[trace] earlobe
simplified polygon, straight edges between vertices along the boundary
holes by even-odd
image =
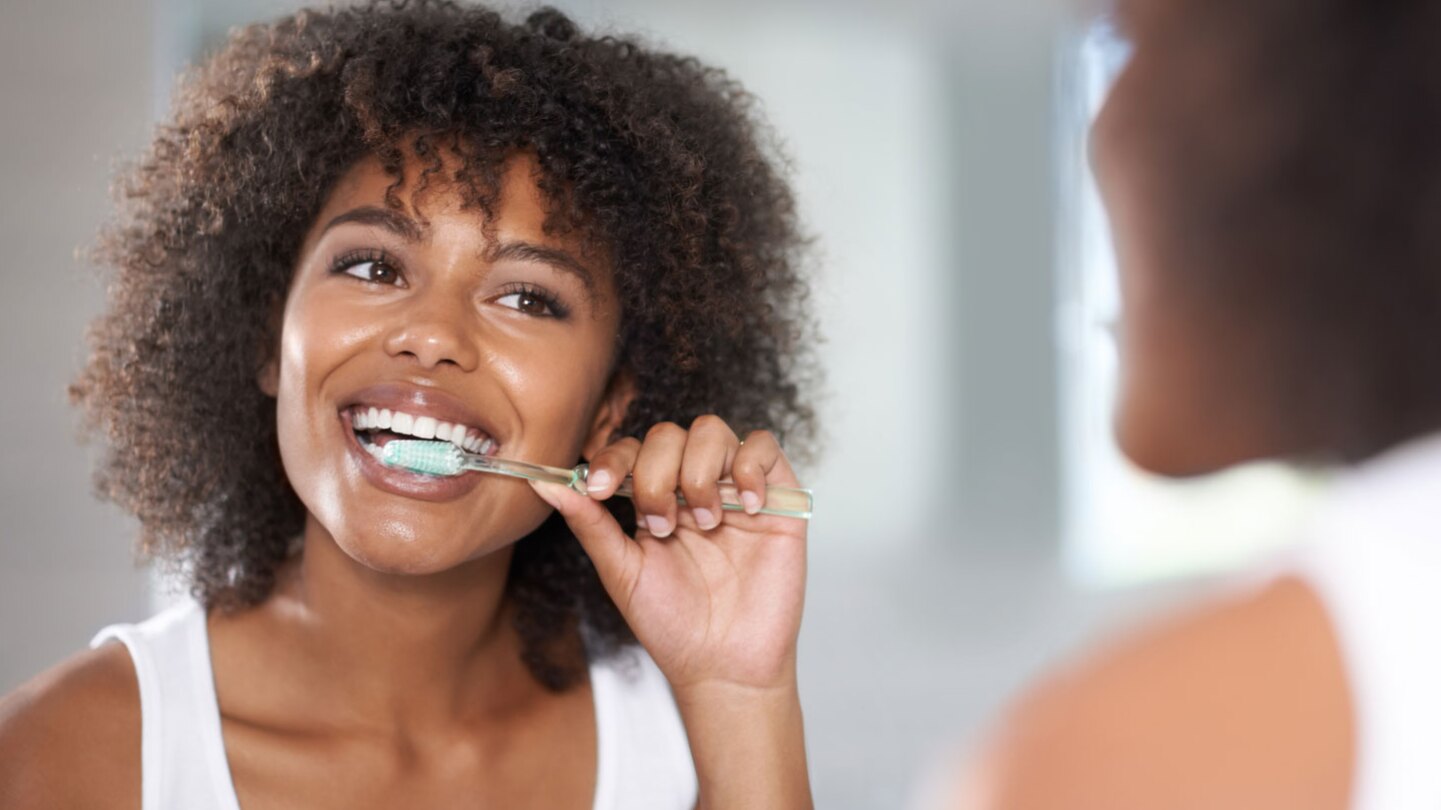
[[[271,398],[278,398],[279,368],[279,350],[274,337],[279,334],[283,309],[277,299],[271,306],[267,335],[267,343],[259,348],[259,355],[263,360],[256,374],[256,382],[261,391]]]
[[[617,370],[612,376],[606,392],[597,410],[590,433],[582,450],[582,457],[588,461],[613,441],[615,434],[623,423],[636,394],[634,377],[628,370],[623,368]]]
[[[257,373],[256,381],[261,391],[271,398],[276,398],[278,394],[278,365],[273,359],[266,362]]]

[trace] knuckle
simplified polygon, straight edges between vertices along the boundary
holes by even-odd
[[[654,441],[674,437],[679,434],[683,435],[686,431],[678,425],[672,422],[662,422],[654,425],[648,429],[646,436],[646,441]]]
[[[707,475],[704,471],[698,470],[688,471],[682,478],[682,487],[688,492],[701,493],[705,491],[715,483],[714,479]]]
[[[632,452],[640,446],[640,440],[634,437],[625,437],[613,443],[604,449],[607,451],[619,453],[628,451]]]
[[[717,415],[713,414],[705,414],[695,418],[691,424],[691,431],[707,432],[728,431],[729,427],[723,419]]]
[[[623,464],[625,459],[634,457],[639,444],[635,439],[629,439],[624,442],[614,444],[602,449],[596,454],[593,464]]]
[[[652,478],[648,478],[643,481],[636,481],[634,487],[638,500],[645,505],[654,506],[660,506],[665,504],[667,498],[673,498],[673,490],[668,487],[665,482]]]

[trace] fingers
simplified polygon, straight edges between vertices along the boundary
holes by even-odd
[[[662,423],[650,428],[639,450],[632,473],[633,500],[638,517],[638,524],[657,537],[666,537],[675,529],[678,516],[678,506],[676,500],[680,463],[686,447],[687,431],[673,423]]]
[[[536,493],[561,514],[593,563],[598,575],[611,598],[619,607],[627,605],[641,568],[641,552],[622,529],[602,503],[562,485],[547,482],[531,481],[531,486]]]
[[[628,474],[632,477],[631,494],[636,510],[638,528],[662,539],[675,531],[682,511],[677,499],[677,492],[684,496],[686,508],[697,528],[705,532],[718,527],[724,519],[721,482],[732,479],[745,512],[754,515],[765,506],[767,482],[795,486],[794,475],[775,437],[767,431],[752,432],[743,444],[725,422],[717,416],[709,415],[697,418],[688,430],[673,423],[661,423],[651,428],[643,441],[628,437],[601,450],[591,461],[586,494],[599,501],[613,496]]]
[[[756,431],[749,434],[738,450],[731,466],[731,475],[739,493],[740,499],[746,512],[753,515],[764,507],[767,483],[773,479],[779,484],[795,486],[795,477],[774,435],[767,431]]]
[[[604,500],[612,496],[625,478],[633,469],[642,444],[638,439],[627,437],[602,449],[589,461],[589,473],[586,481],[588,494],[595,499]]]
[[[723,420],[713,415],[701,416],[693,423],[688,436],[680,470],[680,486],[693,518],[700,529],[707,532],[722,523],[722,504],[718,483],[727,473],[740,445],[739,439]]]

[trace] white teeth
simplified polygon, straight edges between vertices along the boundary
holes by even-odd
[[[393,415],[391,430],[398,433],[412,434],[415,420],[412,415],[402,412],[395,412]]]
[[[482,433],[464,425],[439,421],[436,417],[412,414],[373,407],[359,406],[351,411],[352,427],[358,431],[387,430],[425,440],[447,441],[464,450],[474,453],[489,453],[497,444]],[[370,449],[379,450],[376,446],[367,445]]]

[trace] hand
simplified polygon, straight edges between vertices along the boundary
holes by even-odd
[[[806,522],[797,519],[723,510],[716,482],[728,478],[735,482],[752,513],[764,503],[766,485],[799,486],[798,482],[776,439],[768,432],[751,433],[743,444],[721,418],[703,415],[687,430],[670,422],[656,425],[642,441],[628,437],[601,450],[590,462],[589,497],[559,485],[532,482],[537,493],[562,514],[592,560],[605,588],[640,641],[678,693],[715,686],[765,690],[794,690],[795,652],[804,595]],[[609,498],[627,474],[632,475],[638,527],[632,539],[599,502]],[[683,493],[687,506],[677,504],[676,489]]]

